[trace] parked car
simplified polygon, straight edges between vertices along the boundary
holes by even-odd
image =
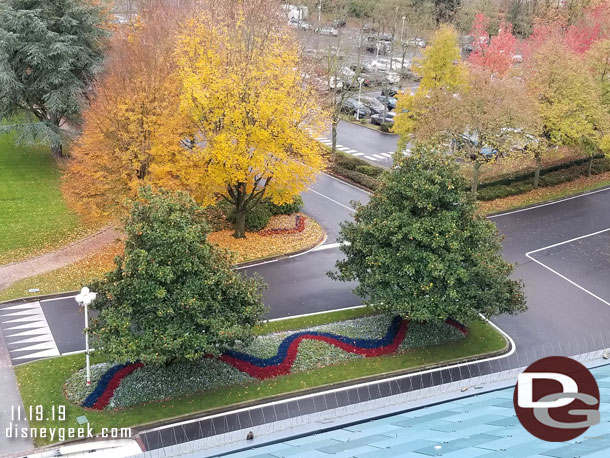
[[[341,28],[346,26],[346,20],[342,18],[340,18],[332,21],[331,26],[334,28]]]
[[[365,46],[365,51],[372,54],[386,55],[391,52],[391,47],[390,43],[382,41],[372,42],[367,42]]]
[[[341,111],[347,114],[353,114],[355,117],[358,112],[358,118],[365,118],[371,114],[370,108],[369,110],[362,102],[358,102],[358,100],[351,98],[347,98],[344,102],[341,108]]]
[[[390,42],[393,41],[393,35],[389,32],[384,32],[379,35],[378,39],[382,41],[386,41]]]
[[[364,73],[359,76],[363,79],[363,85],[366,87],[375,87],[382,86],[385,82],[385,77],[383,73]]]
[[[391,110],[395,109],[397,101],[397,99],[393,97],[379,96],[375,98],[380,101],[383,104],[389,109]]]
[[[335,36],[338,36],[338,31],[336,28],[332,27],[323,27],[318,29],[315,31],[321,35]]]
[[[371,117],[371,123],[375,125],[379,125],[386,124],[391,128],[394,124],[394,119],[395,113],[391,112],[387,112],[384,119],[383,113],[381,114],[373,114]]]
[[[424,48],[427,46],[427,42],[423,39],[419,38],[413,38],[415,39],[410,39],[406,41],[407,46]]]
[[[362,30],[364,33],[368,33],[377,32],[378,29],[377,29],[376,25],[370,23],[366,23],[362,28]]]
[[[381,92],[383,96],[394,97],[398,94],[398,91],[399,89],[395,87],[389,87],[387,88],[383,88]]]
[[[310,24],[306,22],[301,22],[299,26],[300,29],[303,30],[308,31],[313,29],[313,26]]]
[[[382,113],[388,109],[380,102],[376,99],[372,97],[366,96],[362,96],[360,99],[362,104],[368,108],[373,114],[377,114]]]

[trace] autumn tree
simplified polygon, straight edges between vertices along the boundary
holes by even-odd
[[[610,127],[608,112],[602,107],[602,87],[579,58],[562,43],[555,40],[549,40],[538,49],[532,60],[528,76],[528,83],[537,100],[538,111],[543,123],[542,134],[549,144],[558,146],[563,145],[578,147],[589,157],[587,172],[590,175],[594,155],[598,153],[606,143]]]
[[[188,190],[198,201],[211,204],[221,197],[234,207],[236,216],[235,237],[245,237],[245,216],[265,197],[278,204],[289,202],[312,182],[324,163],[321,146],[313,139],[321,133],[323,115],[313,89],[306,84],[299,58],[298,42],[286,25],[277,4],[263,0],[248,2],[222,1],[209,5],[206,11],[189,22],[180,38],[176,55],[181,94],[180,105],[172,116],[167,117],[160,143],[154,149],[151,172],[157,182],[165,186]]]
[[[12,129],[18,131],[18,141],[42,143],[50,146],[54,156],[58,158],[64,155],[63,146],[70,124],[79,122],[81,109],[89,92],[89,87],[102,65],[107,32],[104,28],[105,18],[104,11],[95,2],[83,0],[7,0],[0,3],[0,120],[18,115],[11,122],[0,126],[1,131]]]
[[[84,114],[83,133],[73,148],[71,154],[72,158],[65,173],[62,189],[69,204],[88,219],[108,219],[124,213],[123,201],[127,198],[134,198],[139,187],[150,181],[150,166],[153,160],[151,149],[164,118],[171,116],[178,102],[178,85],[174,75],[175,65],[173,58],[174,40],[178,26],[189,10],[185,8],[174,9],[163,0],[150,0],[145,8],[140,8],[139,20],[135,24],[127,25],[115,33],[111,43],[105,71],[94,87],[95,96]]]
[[[427,100],[430,96],[430,92],[438,91],[443,94],[448,94],[452,95],[464,89],[467,79],[467,72],[461,60],[456,30],[449,26],[443,26],[435,34],[431,44],[423,52],[423,57],[414,63],[414,69],[422,78],[416,92],[412,95],[408,92],[399,95],[396,109],[397,115],[395,119],[394,132],[400,135],[399,148],[404,148],[419,125],[419,118],[423,117],[431,105]]]
[[[502,259],[500,238],[494,224],[478,214],[474,196],[464,189],[466,184],[455,161],[449,156],[418,147],[411,156],[399,159],[391,172],[384,175],[382,185],[366,205],[357,206],[353,221],[342,223],[340,236],[341,249],[346,258],[337,262],[336,269],[330,276],[341,281],[357,281],[355,293],[363,298],[364,303],[384,312],[396,314],[417,322],[428,321],[437,322],[452,318],[466,323],[480,318],[479,313],[489,317],[504,313],[517,313],[526,309],[521,283],[510,278],[512,266]]]
[[[478,14],[476,17],[471,34],[474,38],[474,48],[468,60],[472,65],[483,67],[492,73],[504,76],[512,66],[516,48],[516,39],[512,33],[512,26],[503,21],[499,26],[498,34],[490,38],[487,32],[488,22],[484,15]]]
[[[246,277],[233,270],[226,256],[206,241],[209,229],[202,215],[202,210],[186,193],[153,192],[148,188],[141,191],[139,200],[133,204],[125,224],[126,239],[124,254],[115,259],[116,268],[91,286],[98,293],[92,307],[100,313],[92,322],[90,329],[99,349],[116,361],[142,361],[147,364],[166,365],[176,361],[195,360],[207,355],[219,355],[225,348],[248,339],[254,326],[265,311],[260,292],[262,285],[257,278]]]

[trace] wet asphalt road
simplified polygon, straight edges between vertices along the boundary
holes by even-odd
[[[535,354],[555,344],[558,349],[610,346],[610,307],[606,302],[610,303],[610,231],[588,236],[592,233],[610,228],[610,189],[561,202],[502,215],[491,218],[505,237],[503,244],[506,259],[517,264],[514,275],[524,281],[529,308],[527,312],[514,316],[501,316],[493,320],[517,342],[518,354],[528,353]],[[262,276],[269,286],[264,298],[270,309],[269,317],[288,316],[359,305],[361,300],[351,292],[354,285],[331,281],[325,273],[333,267],[340,253],[338,247],[334,247],[244,269],[245,273],[256,273]],[[351,218],[350,200],[366,201],[369,195],[323,174],[311,190],[304,195],[305,210],[323,224],[329,233],[326,245],[336,243],[339,222]],[[72,298],[43,302],[42,307],[61,353],[83,349],[82,320]],[[534,259],[527,258],[526,253],[537,250],[529,255]],[[574,242],[561,243],[578,237]],[[561,245],[543,249],[556,243]]]

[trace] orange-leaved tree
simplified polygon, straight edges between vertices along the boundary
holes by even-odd
[[[122,215],[124,199],[136,197],[138,188],[150,181],[150,166],[153,160],[151,150],[163,118],[170,116],[178,102],[178,85],[174,73],[173,49],[177,30],[186,9],[176,11],[160,0],[151,0],[141,13],[137,22],[118,27],[114,34],[104,73],[94,86],[95,95],[84,115],[83,133],[71,151],[72,158],[66,169],[62,188],[67,201],[80,214],[90,220],[108,220]]]
[[[236,221],[234,237],[245,237],[245,216],[265,197],[278,204],[289,202],[309,185],[324,165],[322,149],[314,139],[323,128],[323,114],[313,89],[306,83],[299,58],[298,42],[286,25],[277,3],[264,0],[241,2],[211,0],[207,12],[194,18],[186,25],[178,41],[176,56],[181,95],[179,109],[166,121],[153,152],[154,160],[150,168],[154,179],[162,186],[187,190],[202,204],[212,204],[222,197],[234,207]]]

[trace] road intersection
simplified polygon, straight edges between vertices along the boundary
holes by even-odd
[[[504,258],[516,265],[514,276],[524,280],[529,311],[516,316],[501,316],[492,320],[516,340],[519,355],[547,345],[582,341],[589,346],[610,346],[610,336],[607,325],[610,321],[610,284],[607,280],[610,272],[610,188],[574,198],[490,217],[504,236]],[[259,274],[269,286],[264,299],[269,308],[268,318],[274,318],[355,306],[362,301],[351,292],[355,284],[335,282],[326,275],[341,255],[337,241],[340,222],[352,218],[351,201],[367,202],[368,193],[327,175],[321,175],[317,183],[304,195],[305,211],[315,218],[326,228],[328,236],[324,246],[304,254],[254,265],[243,269],[245,274]],[[83,349],[82,317],[72,297],[39,301],[58,352],[63,354]],[[41,357],[46,350],[35,346],[41,342],[10,343],[22,338],[14,327],[7,328],[7,319],[0,316],[0,325],[7,340],[14,365]],[[20,317],[26,326],[28,315],[24,313]],[[7,315],[6,309],[0,309],[0,315]],[[40,314],[32,316],[40,321]]]

